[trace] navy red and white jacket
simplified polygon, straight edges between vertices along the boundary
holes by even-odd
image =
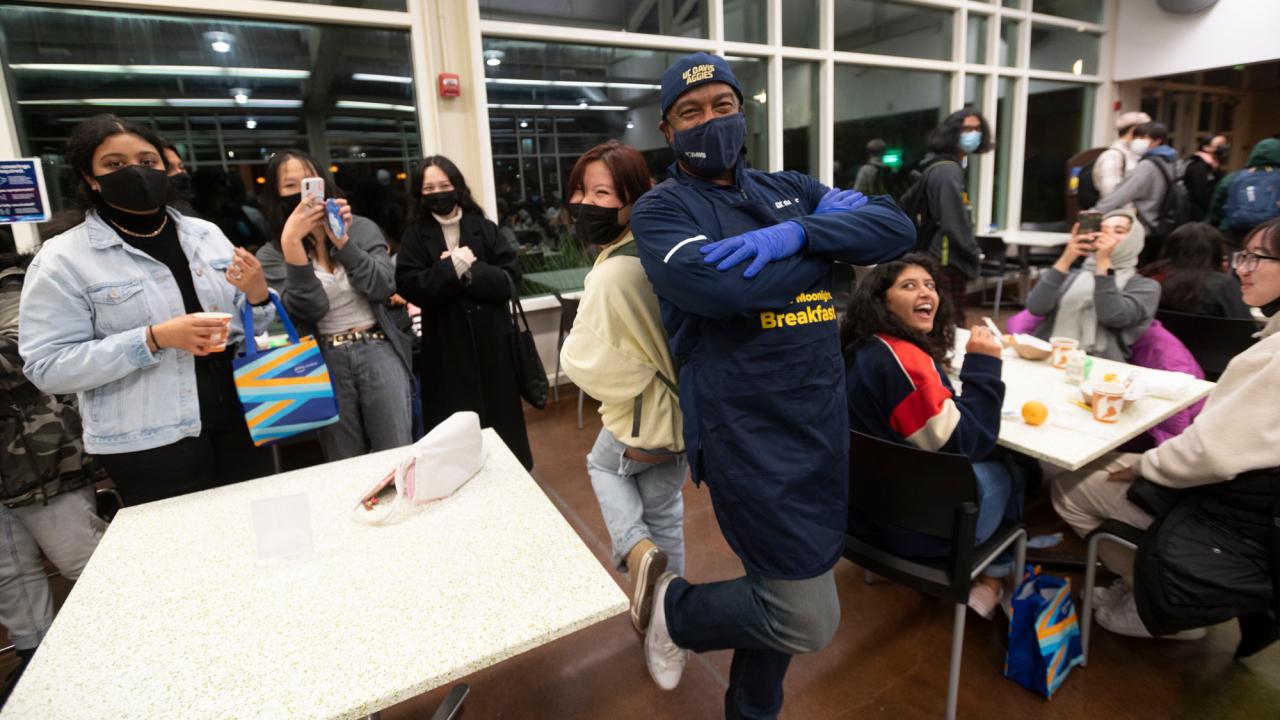
[[[977,353],[967,353],[960,372],[963,394],[956,395],[942,367],[918,346],[906,340],[888,335],[877,335],[858,342],[846,361],[846,387],[850,424],[853,430],[882,439],[909,444],[927,450],[963,454],[975,462],[983,460],[994,450],[1000,427],[1000,416],[1005,390],[1001,377],[1001,359]]]

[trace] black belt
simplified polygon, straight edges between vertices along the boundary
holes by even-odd
[[[363,340],[388,340],[387,336],[382,330],[358,330],[320,336],[322,340],[331,347],[336,347]]]

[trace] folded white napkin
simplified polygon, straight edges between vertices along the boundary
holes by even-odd
[[[1143,373],[1134,382],[1134,390],[1139,391],[1143,394],[1164,399],[1177,400],[1189,393],[1196,378],[1190,374],[1179,372],[1167,372],[1158,374],[1150,373]]]

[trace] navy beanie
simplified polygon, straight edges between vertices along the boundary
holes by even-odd
[[[704,52],[699,52],[680,58],[664,72],[661,83],[660,100],[661,117],[665,119],[667,111],[686,91],[707,83],[716,82],[725,83],[732,87],[741,103],[743,99],[742,90],[728,63],[724,58]]]

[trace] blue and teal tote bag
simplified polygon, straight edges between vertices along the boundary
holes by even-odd
[[[327,367],[315,339],[310,336],[300,339],[277,294],[272,292],[270,296],[289,337],[290,344],[260,352],[256,345],[251,306],[246,303],[242,311],[245,340],[242,354],[233,361],[235,385],[242,404],[250,434],[257,447],[307,431],[335,423],[339,418],[337,402]]]
[[[1009,642],[1004,671],[1005,676],[1050,699],[1072,669],[1082,661],[1080,630],[1071,593],[1070,579],[1042,574],[1038,566],[1027,568],[1024,579],[1013,596],[1008,638]]]

